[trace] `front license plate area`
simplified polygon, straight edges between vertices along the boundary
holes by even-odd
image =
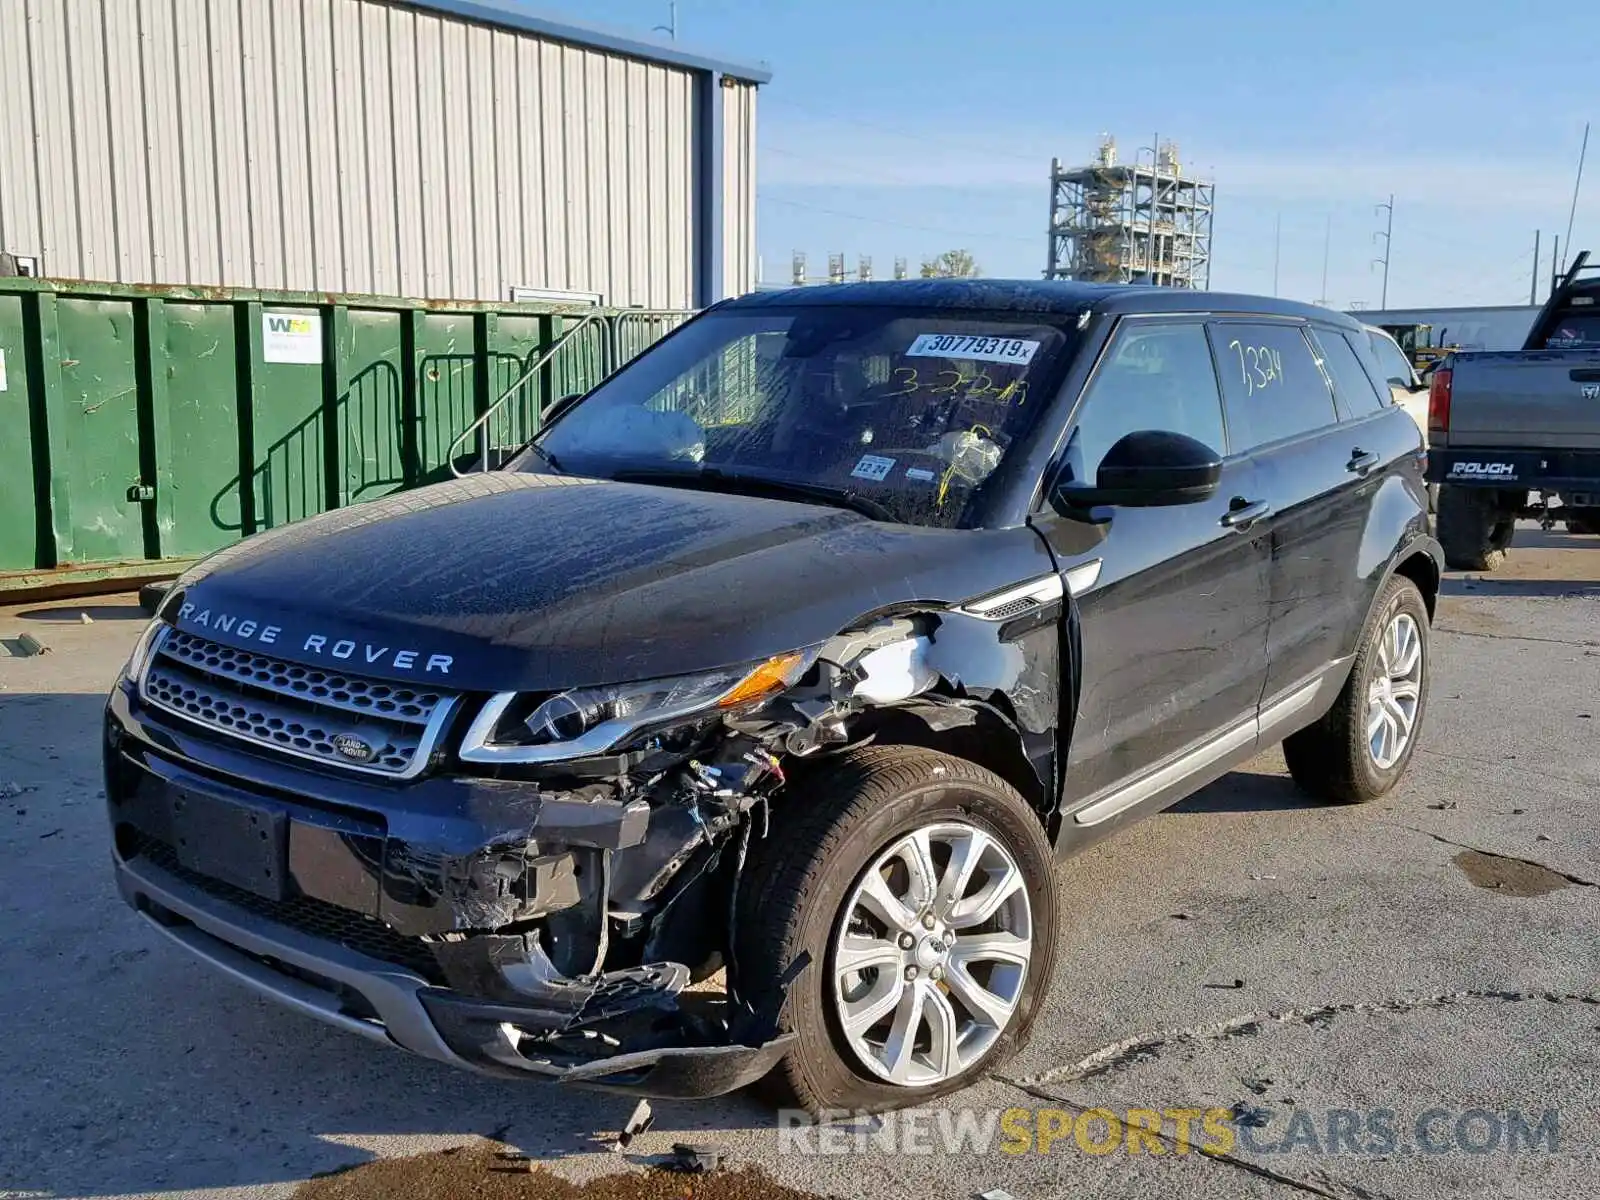
[[[186,868],[274,901],[285,898],[287,827],[287,815],[273,809],[175,787],[171,795],[174,848],[179,862]]]

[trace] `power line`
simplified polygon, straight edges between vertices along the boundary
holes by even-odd
[[[763,100],[763,111],[769,113],[775,108],[781,113],[786,106],[811,115],[891,134],[895,136],[938,145],[949,150],[956,141],[966,141],[972,149],[980,148],[989,155],[1017,160],[1040,166],[1042,159],[1033,155],[996,148],[992,143],[973,137],[941,131],[937,134],[862,118],[850,113],[831,111],[807,104],[798,103],[786,97],[781,101]]]
[[[956,237],[1011,241],[1032,244],[1037,240],[1033,237],[967,230],[913,223],[846,211],[769,196],[758,196],[758,202],[816,212],[844,219],[854,220],[917,231],[937,233]]]

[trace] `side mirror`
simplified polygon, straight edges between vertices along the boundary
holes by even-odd
[[[1198,502],[1211,498],[1216,492],[1222,468],[1219,452],[1194,438],[1176,432],[1147,430],[1129,433],[1116,442],[1105,455],[1099,467],[1095,485],[1067,482],[1056,487],[1056,500],[1076,508],[1115,505],[1134,507],[1171,506]]]
[[[572,393],[556,400],[546,407],[541,415],[541,424],[551,422],[581,397],[582,393]]]

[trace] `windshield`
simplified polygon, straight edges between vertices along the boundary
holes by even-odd
[[[859,509],[875,517],[919,525],[958,526],[1010,447],[1026,434],[1059,378],[1073,334],[1036,316],[819,306],[712,313],[696,321],[601,385],[536,441],[534,453],[513,463],[513,468],[544,469],[615,479],[639,479],[812,499]]]

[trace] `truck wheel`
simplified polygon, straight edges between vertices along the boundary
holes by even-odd
[[[742,877],[734,950],[739,993],[759,1013],[778,1008],[780,1031],[796,1033],[796,1042],[766,1082],[776,1102],[818,1114],[827,1109],[882,1110],[915,1104],[968,1085],[997,1064],[1027,1033],[1052,974],[1057,918],[1053,853],[1038,816],[1018,793],[997,775],[968,761],[921,748],[890,746],[848,750],[825,768],[791,783],[766,838],[753,843]]]
[[[1388,582],[1369,621],[1346,683],[1330,711],[1316,723],[1290,736],[1284,743],[1285,760],[1296,783],[1316,796],[1338,803],[1367,803],[1387,793],[1399,782],[1413,752],[1425,713],[1429,676],[1429,619],[1424,599],[1413,581],[1398,575]]]
[[[1439,493],[1436,518],[1437,536],[1445,554],[1447,565],[1456,570],[1493,571],[1502,564],[1514,531],[1514,518],[1503,516],[1499,510],[1496,492],[1443,485]]]
[[[1569,533],[1584,535],[1600,535],[1600,509],[1589,508],[1576,510],[1573,515],[1567,516],[1564,520],[1565,528]]]

